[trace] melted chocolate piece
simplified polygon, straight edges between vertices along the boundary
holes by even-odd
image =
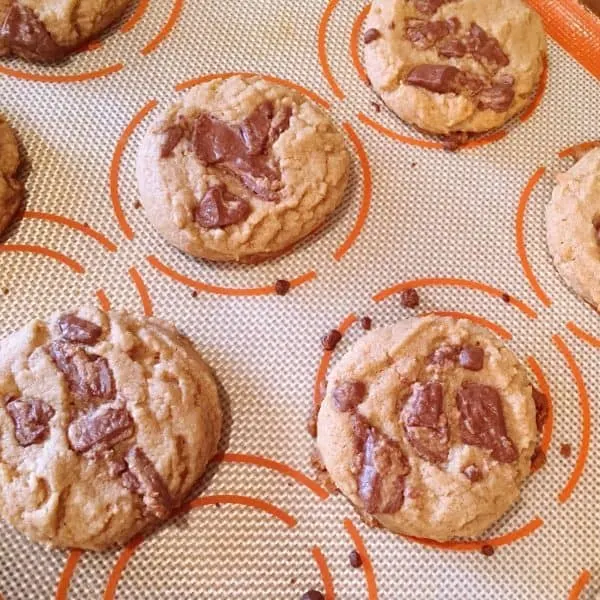
[[[499,462],[506,463],[514,462],[518,458],[518,454],[514,444],[507,434],[505,420],[502,408],[502,401],[498,392],[495,388],[472,382],[464,382],[457,394],[457,404],[459,411],[459,423],[462,440],[465,444],[477,446],[491,451],[491,456]]]
[[[483,479],[483,475],[479,467],[475,465],[468,465],[462,471],[465,476],[473,483],[477,483]]]
[[[497,39],[490,36],[476,23],[472,23],[469,31],[464,40],[467,50],[473,58],[495,72],[501,68],[508,65],[510,61],[508,57],[504,52]]]
[[[48,437],[49,431],[49,422],[55,413],[54,409],[44,401],[38,399],[24,400],[15,399],[10,401],[6,406],[6,410],[14,423],[15,431],[15,437],[20,446],[25,447],[43,442]]]
[[[360,415],[354,414],[352,418],[352,423],[354,432],[355,448],[359,458],[357,477],[358,494],[364,504],[365,511],[370,514],[390,514],[398,511],[404,503],[405,476],[411,471],[408,462],[399,444],[369,425]]]
[[[484,350],[478,346],[466,345],[461,349],[459,356],[459,363],[461,367],[473,371],[479,371],[483,369],[484,363]]]
[[[448,459],[449,445],[448,421],[444,412],[443,397],[443,386],[438,382],[432,381],[421,385],[416,383],[403,411],[403,419],[408,441],[420,457],[432,463],[441,463]]]
[[[417,48],[421,50],[425,50],[434,46],[450,34],[450,30],[451,24],[447,21],[429,21],[418,19],[407,19],[405,33],[407,39]]]
[[[60,330],[62,339],[69,342],[85,344],[86,345],[94,345],[98,342],[102,335],[102,328],[94,323],[78,317],[73,314],[65,314],[60,317],[58,321],[58,326]]]
[[[543,429],[549,414],[549,402],[547,396],[542,393],[534,387],[532,387],[532,394],[536,409],[536,423],[538,432],[542,432]]]
[[[258,107],[253,113],[240,124],[240,133],[249,156],[254,156],[261,154],[265,151],[269,136],[273,115],[274,108],[271,102],[265,102]]]
[[[173,125],[164,131],[163,136],[163,140],[160,151],[160,157],[164,159],[169,157],[173,151],[183,138],[185,133],[184,129],[179,125]]]
[[[339,384],[333,391],[333,399],[335,408],[341,412],[349,412],[353,410],[362,402],[363,402],[367,394],[367,387],[362,381],[350,381]]]
[[[109,401],[114,399],[116,395],[116,390],[112,372],[105,358],[94,354],[88,354],[80,346],[66,342],[58,341],[52,343],[49,348],[50,355],[56,366],[64,375],[71,392],[84,401],[98,400],[103,401]]]
[[[428,15],[432,15],[436,13],[442,5],[453,2],[455,2],[458,0],[414,0],[415,8],[420,12]]]
[[[369,44],[375,41],[380,38],[381,38],[381,32],[375,28],[371,28],[366,31],[364,35],[364,43],[368,45]]]
[[[13,0],[0,27],[0,47],[5,46],[11,52],[31,60],[49,63],[59,61],[65,57],[70,49],[58,45],[53,39],[43,23],[31,9],[21,5],[18,0]]]
[[[122,481],[126,488],[142,496],[146,509],[158,519],[164,519],[169,515],[173,507],[173,503],[167,486],[153,464],[141,448],[136,446],[129,450],[125,458],[129,470],[122,475]]]
[[[441,41],[437,46],[438,54],[444,57],[449,58],[461,58],[465,56],[467,52],[467,49],[465,43],[459,39],[455,38],[449,38]]]
[[[515,91],[511,84],[507,84],[502,82],[497,82],[486,88],[481,91],[478,98],[479,100],[478,108],[482,110],[492,110],[496,112],[504,112],[508,111],[515,97]]]
[[[227,191],[226,186],[220,186],[209,188],[197,207],[194,214],[195,220],[201,227],[209,229],[222,228],[243,222],[247,218],[250,213],[250,203],[244,199],[235,196]]]
[[[458,68],[448,65],[444,65],[422,64],[415,67],[409,72],[405,80],[408,85],[424,88],[432,92],[444,94],[448,93],[455,92],[459,89],[459,77],[461,72]]]
[[[133,420],[125,408],[102,408],[84,415],[72,422],[68,429],[68,438],[72,448],[75,452],[84,453],[96,446],[101,444],[105,447],[112,447],[118,442],[133,435]]]

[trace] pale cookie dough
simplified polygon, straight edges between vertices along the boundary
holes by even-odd
[[[100,550],[115,544],[122,544],[147,527],[168,517],[187,495],[217,450],[222,420],[216,383],[195,347],[172,326],[156,319],[139,318],[125,312],[103,312],[92,307],[55,315],[47,321],[36,320],[0,342],[0,515],[32,540],[53,546]]]
[[[21,161],[20,155],[16,138],[12,128],[0,114],[0,235],[4,232],[18,211],[23,198],[23,188],[22,184],[16,177]]]
[[[443,135],[482,132],[499,127],[526,106],[541,78],[546,50],[545,36],[540,17],[521,0],[374,0],[366,23],[365,40],[365,64],[372,86],[390,108],[405,121],[431,133]]]
[[[558,176],[556,186],[546,212],[547,236],[548,246],[556,267],[561,276],[574,291],[597,309],[600,309],[600,147],[588,153],[568,171]]]
[[[50,63],[60,61],[68,54],[76,50],[84,43],[104,30],[119,17],[131,2],[131,0],[0,0],[0,56],[17,55],[28,60]]]
[[[545,415],[544,397],[529,384],[525,369],[504,345],[486,330],[469,321],[432,316],[405,320],[393,326],[371,332],[358,341],[333,369],[318,417],[317,447],[324,465],[335,484],[359,510],[393,532],[442,541],[457,537],[478,536],[503,515],[519,497],[520,486],[530,472],[531,460]]]
[[[191,255],[215,261],[258,262],[281,254],[322,225],[342,201],[348,177],[349,157],[342,135],[323,112],[299,93],[255,77],[236,77],[201,84],[191,90],[152,125],[143,140],[137,159],[137,176],[141,200],[151,223],[168,242]]]

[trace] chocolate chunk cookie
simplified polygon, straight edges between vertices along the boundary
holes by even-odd
[[[349,157],[341,134],[322,111],[300,94],[257,78],[232,77],[199,85],[191,90],[152,125],[142,143],[137,159],[137,176],[142,203],[152,224],[173,245],[194,256],[219,261],[258,262],[281,254],[319,227],[342,201],[348,177]]]
[[[67,2],[59,0],[0,0],[0,56],[15,55],[31,61],[53,63],[61,60],[91,38],[95,36],[105,29],[120,16],[132,0],[71,0]]]
[[[317,446],[325,466],[335,484],[363,513],[367,513],[393,532],[443,541],[462,536],[478,536],[505,513],[518,498],[520,486],[528,474],[538,435],[534,393],[524,368],[510,351],[492,334],[469,321],[431,316],[409,319],[387,328],[374,331],[362,338],[333,369],[318,417]]]
[[[170,325],[155,319],[139,318],[124,312],[103,312],[97,309],[87,308],[53,315],[48,321],[37,320],[0,342],[0,515],[33,540],[54,546],[100,550],[115,544],[122,544],[148,526],[168,517],[190,491],[217,449],[221,428],[221,414],[215,381],[193,345]]]
[[[540,18],[521,0],[379,0],[375,0],[367,20],[365,39],[365,64],[372,85],[389,107],[404,120],[428,132],[444,135],[468,132],[483,132],[500,126],[526,106],[540,79],[546,47],[545,37]]]
[[[21,183],[17,178],[17,174],[21,161],[20,155],[16,138],[13,130],[3,117],[0,114],[0,235],[8,226],[17,212],[21,204],[23,196],[23,187]]]
[[[549,249],[558,271],[569,287],[596,308],[600,309],[600,148],[593,150],[587,154],[565,173],[558,175],[556,186],[546,212],[547,238]]]

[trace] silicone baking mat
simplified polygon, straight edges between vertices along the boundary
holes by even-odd
[[[141,0],[111,33],[60,67],[38,67],[14,59],[0,64],[0,107],[18,129],[27,158],[27,212],[0,246],[0,336],[35,317],[88,301],[143,312],[173,321],[198,345],[218,376],[227,422],[221,456],[195,491],[185,513],[146,539],[137,539],[124,550],[102,553],[59,552],[34,545],[2,523],[0,527],[0,593],[6,600],[53,599],[292,599],[315,587],[329,599],[593,598],[600,593],[600,457],[598,453],[600,317],[560,282],[545,248],[544,212],[556,173],[573,164],[574,147],[600,138],[600,21],[573,0],[533,1],[550,32],[547,78],[531,107],[498,133],[477,140],[455,154],[411,130],[381,106],[366,83],[361,64],[361,29],[369,6],[357,0]],[[482,540],[433,545],[366,528],[342,496],[331,495],[314,481],[308,462],[313,442],[305,432],[305,418],[329,367],[362,332],[356,319],[368,314],[379,327],[410,315],[399,303],[399,292],[406,286],[420,289],[422,312],[458,313],[481,323],[500,335],[528,366],[533,381],[552,398],[553,412],[542,437],[548,463],[526,482],[521,500]],[[141,135],[154,115],[194,82],[235,72],[259,73],[300,90],[322,106],[343,129],[354,161],[346,201],[327,227],[287,256],[260,266],[218,266],[190,259],[162,242],[137,207],[134,159]],[[336,325],[347,333],[333,356],[321,350],[320,337]],[[273,285],[281,277],[295,284],[286,297],[275,296]],[[363,557],[363,569],[351,569],[347,554],[356,547]],[[483,543],[494,545],[497,553],[488,559],[480,551]],[[573,447],[571,458],[561,456],[561,444]]]

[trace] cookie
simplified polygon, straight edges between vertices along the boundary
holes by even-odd
[[[444,541],[457,537],[478,536],[505,513],[518,498],[520,486],[530,471],[531,463],[543,417],[537,418],[535,398],[543,400],[543,396],[532,389],[524,368],[506,347],[486,330],[469,321],[431,316],[409,319],[387,328],[373,331],[358,341],[333,369],[318,417],[317,444],[323,463],[334,483],[364,515],[396,533]]]
[[[194,87],[151,126],[142,142],[137,161],[137,177],[142,204],[151,223],[167,241],[188,254],[209,260],[222,261],[257,262],[282,254],[319,227],[342,201],[348,177],[349,157],[342,135],[323,112],[299,93],[256,77],[236,77],[214,80]]]
[[[123,544],[140,531],[168,517],[190,491],[217,450],[222,420],[215,380],[194,346],[172,326],[156,319],[140,318],[124,312],[103,312],[91,307],[57,314],[46,321],[36,320],[0,342],[0,515],[32,540],[53,546],[100,550],[115,544]]]
[[[120,16],[132,0],[0,0],[0,56],[14,55],[36,62],[52,63],[62,60],[70,53],[76,50],[84,43],[104,30]]]
[[[548,246],[557,270],[568,286],[597,309],[600,309],[600,148],[591,151],[581,158],[568,172],[558,175],[556,186],[546,212],[547,236]]]
[[[392,111],[405,121],[427,132],[443,135],[482,132],[499,127],[527,105],[541,77],[546,49],[545,35],[540,18],[522,0],[378,0],[374,0],[366,25],[364,40],[366,69],[373,87]]]
[[[4,118],[0,114],[0,235],[4,232],[18,211],[23,198],[23,187],[21,183],[16,177],[21,161],[17,140],[13,130]]]

